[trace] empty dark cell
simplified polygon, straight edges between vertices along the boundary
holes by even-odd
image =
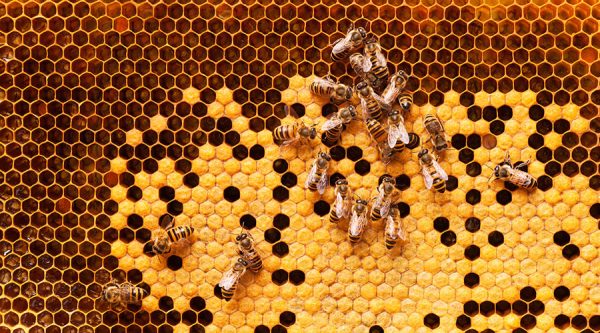
[[[212,118],[208,116],[203,118],[202,118],[200,122],[200,126],[203,131],[208,132],[212,131],[215,127],[216,125],[216,121]]]
[[[512,194],[510,191],[506,190],[502,190],[496,193],[496,201],[502,205],[506,205],[512,201]]]
[[[483,116],[483,119],[489,122],[497,118],[497,111],[495,107],[491,106],[485,106],[482,112]]]
[[[554,122],[554,131],[559,134],[562,134],[566,132],[570,129],[570,122],[564,119],[560,119]]]
[[[240,134],[234,131],[230,131],[225,134],[225,143],[230,146],[234,146],[238,144],[240,141]]]
[[[213,315],[210,311],[205,309],[199,313],[198,318],[199,323],[205,326],[207,326],[212,323],[213,319]]]
[[[339,146],[333,146],[329,151],[330,154],[332,159],[336,161],[339,161],[345,158],[345,150],[343,147]]]
[[[469,107],[467,111],[467,115],[470,120],[475,122],[476,121],[480,120],[482,117],[482,111],[481,107],[474,105],[470,107]]]
[[[289,107],[289,114],[296,118],[300,118],[304,116],[305,114],[305,106],[300,103],[295,103],[290,106]]]
[[[267,326],[263,325],[259,325],[254,329],[254,333],[269,333],[270,331],[270,330]]]
[[[456,327],[462,330],[467,330],[471,325],[471,318],[466,315],[460,315],[456,320]]]
[[[494,303],[493,303],[489,301],[485,301],[480,304],[480,313],[487,317],[491,316],[495,312],[495,308]]]
[[[446,189],[447,191],[451,191],[455,190],[458,186],[458,178],[454,176],[450,175],[449,174],[448,179],[446,182]]]
[[[594,189],[595,190],[600,190],[600,175],[595,175],[590,178],[589,183],[590,188]]]
[[[327,117],[330,115],[338,112],[338,107],[330,103],[327,104],[325,104],[322,108],[322,115],[323,117]]]
[[[548,162],[545,166],[544,170],[546,174],[552,177],[556,176],[557,175],[561,172],[561,167],[559,163],[555,161]]]
[[[182,213],[183,211],[183,204],[175,199],[167,204],[167,212],[172,215],[176,216]]]
[[[560,329],[564,329],[570,326],[570,319],[568,316],[561,314],[556,317],[555,318],[554,322],[554,326]]]
[[[581,139],[581,144],[585,147],[589,148],[596,147],[598,144],[598,135],[593,133],[594,132],[586,132],[582,134]]]
[[[480,278],[478,274],[472,272],[465,275],[464,282],[465,286],[466,286],[470,288],[474,288],[478,286],[480,281]]]
[[[451,141],[451,144],[453,148],[458,150],[464,148],[466,145],[466,138],[464,135],[460,134],[456,134],[452,137]]]
[[[289,248],[286,242],[279,242],[275,244],[272,249],[273,254],[281,258],[285,256],[289,253]]]
[[[396,188],[402,191],[405,190],[409,188],[411,183],[410,177],[404,174],[397,177],[396,178]]]
[[[249,154],[251,158],[255,160],[259,160],[263,158],[265,154],[265,152],[264,148],[260,145],[256,144],[250,148]]]
[[[162,201],[167,202],[168,202],[174,199],[175,195],[175,191],[172,187],[168,186],[164,186],[159,189],[159,197]]]
[[[512,118],[513,114],[512,108],[506,105],[504,105],[499,108],[498,109],[498,117],[502,120],[508,120]]]
[[[369,173],[370,171],[370,164],[368,161],[364,160],[361,160],[355,163],[355,172],[360,175],[363,176]]]
[[[127,225],[134,230],[138,229],[139,228],[143,225],[143,220],[141,216],[137,214],[132,214],[127,217]]]
[[[594,330],[596,331],[600,331],[600,315],[594,315],[590,317],[589,322],[589,327]]]
[[[480,175],[482,170],[481,165],[477,162],[470,162],[466,167],[466,171],[468,175],[472,177],[476,177]]]
[[[561,146],[556,149],[553,154],[555,160],[556,160],[560,162],[564,162],[568,160],[570,156],[569,150],[565,149],[567,148]]]
[[[527,314],[521,318],[520,323],[521,327],[527,330],[532,329],[536,324],[536,317],[530,314]]]
[[[276,325],[271,328],[271,333],[287,333],[287,329],[283,326],[279,324]]]
[[[465,229],[470,232],[473,233],[479,230],[481,225],[480,219],[475,217],[469,217],[465,222]]]
[[[580,250],[578,246],[573,244],[570,244],[565,246],[562,250],[563,257],[564,257],[569,260],[573,260],[580,256]]]
[[[278,186],[273,189],[273,198],[278,201],[281,202],[285,201],[289,199],[289,190],[286,188],[282,186]]]
[[[552,150],[547,147],[543,147],[536,151],[536,159],[541,162],[544,163],[545,163],[551,160],[552,156]]]
[[[384,333],[384,329],[380,326],[379,325],[375,325],[369,328],[369,333]],[[439,326],[439,323],[438,324]]]
[[[141,199],[142,195],[142,191],[139,187],[135,186],[131,186],[127,191],[127,198],[133,201],[137,201]]]
[[[119,231],[119,239],[124,242],[127,243],[132,242],[130,241],[134,240],[134,231],[128,228],[124,228]]]
[[[582,330],[583,329],[587,327],[587,319],[582,315],[577,315],[571,319],[571,326],[575,327],[574,328]]]
[[[219,118],[216,125],[217,129],[224,133],[228,131],[232,128],[232,120],[226,117],[222,117],[220,118]]]
[[[534,315],[540,315],[544,312],[545,308],[545,307],[544,303],[539,300],[533,300],[529,305],[529,312]]]
[[[598,219],[600,219],[600,203],[594,203],[590,208],[590,214],[593,218]]]
[[[249,230],[253,229],[256,225],[256,219],[252,216],[248,214],[244,215],[240,218],[240,226],[247,230]]]
[[[579,136],[576,134],[572,132],[566,132],[562,137],[562,144],[567,147],[570,148],[574,147],[575,146],[579,143]]]
[[[463,309],[464,313],[470,316],[474,316],[478,314],[479,312],[479,306],[477,302],[472,300],[469,301],[468,301],[463,305]]]
[[[400,215],[402,219],[410,214],[410,206],[407,204],[403,202],[399,202],[398,201],[397,206],[400,211]]]
[[[476,245],[469,245],[466,249],[465,247],[464,253],[465,257],[470,260],[474,260],[480,257],[480,248]]]
[[[496,310],[496,313],[501,316],[505,316],[509,314],[511,310],[511,306],[510,303],[504,300],[497,302],[495,306]]]
[[[297,177],[294,173],[288,172],[283,175],[282,174],[281,181],[282,185],[283,185],[289,188],[295,186],[297,183]]]
[[[480,202],[481,200],[481,194],[479,190],[473,189],[471,190],[469,190],[466,194],[466,202],[471,203],[469,204],[474,205]]]
[[[362,149],[356,146],[351,146],[347,148],[347,157],[351,160],[355,162],[361,159],[363,155]]]
[[[182,323],[189,326],[195,324],[197,321],[197,315],[194,311],[190,310],[186,310],[182,315]]]
[[[264,239],[268,242],[272,244],[273,244],[280,240],[281,239],[281,235],[280,231],[274,228],[268,228],[264,233]]]
[[[280,314],[280,323],[285,326],[288,327],[292,325],[296,322],[296,316],[293,312],[287,311],[285,311]]]
[[[472,134],[467,137],[467,146],[472,149],[476,149],[480,147],[481,145],[481,138],[479,135],[475,134]]]
[[[513,313],[517,314],[518,315],[522,315],[526,313],[527,311],[527,303],[521,300],[518,300],[514,302],[513,301],[512,308]]]
[[[473,105],[474,101],[474,95],[469,92],[465,92],[460,95],[459,100],[459,101],[463,106],[467,107]],[[440,104],[442,100],[443,102],[443,95],[440,94],[439,98],[436,99],[440,101]],[[430,95],[430,103],[432,99],[432,98],[439,94],[435,94]]]
[[[438,232],[442,232],[448,230],[449,228],[449,221],[447,218],[443,217],[436,217],[438,218],[434,219],[434,227]]]
[[[564,174],[569,177],[573,177],[579,173],[579,167],[576,162],[570,161],[563,165],[563,171],[562,169],[563,174]],[[594,168],[593,172],[588,172],[584,173],[583,167],[585,166],[585,162],[582,166],[582,174],[589,176],[594,173],[595,173],[595,165],[591,162],[590,162],[593,168]]]
[[[164,296],[159,299],[159,307],[162,311],[166,311],[165,312],[173,309],[174,305],[173,299],[171,297],[167,296]]]
[[[574,148],[571,154],[573,160],[577,162],[581,162],[588,158],[588,153],[586,149],[578,146],[579,147]],[[597,154],[600,155],[600,149],[596,149],[598,150]],[[592,155],[594,155],[594,150],[592,150]]]
[[[527,286],[520,290],[520,296],[521,300],[526,301],[524,302],[529,302],[535,299],[537,295],[535,290],[533,287]]]
[[[282,230],[286,229],[290,224],[290,219],[287,215],[283,214],[277,214],[274,218],[273,220],[273,224],[277,229]]]
[[[544,144],[544,137],[537,133],[530,136],[529,135],[528,142],[529,146],[535,149],[537,149],[543,146]]]
[[[555,233],[554,232],[553,239],[554,243],[560,246],[563,246],[569,243],[570,241],[570,235],[565,231],[562,230]]]
[[[457,239],[456,235],[453,231],[449,230],[447,231],[446,231],[440,235],[440,239],[441,243],[448,247],[453,245],[456,244]]]
[[[172,270],[175,271],[179,270],[182,266],[182,258],[178,256],[175,255],[171,255],[167,260],[167,267]]]
[[[278,159],[273,162],[273,168],[276,172],[281,173],[283,173],[287,171],[288,167],[288,163],[286,160],[282,159]]]
[[[547,134],[552,131],[552,124],[549,120],[545,119],[541,119],[543,120],[538,121],[536,125],[536,130],[539,134],[543,135]]]
[[[261,118],[252,118],[251,120],[250,118],[249,125],[250,129],[255,132],[259,132],[263,130],[265,127],[265,121]]]
[[[464,163],[466,164],[472,161],[474,157],[474,153],[473,150],[466,148],[459,151],[459,160]]]
[[[217,146],[221,145],[224,141],[224,136],[221,132],[217,132],[215,131],[208,134],[208,142],[213,146]]]
[[[149,241],[152,235],[152,233],[147,229],[141,229],[136,231],[136,240],[142,243],[145,243]]]
[[[505,128],[505,127],[504,123],[500,120],[495,120],[490,123],[490,132],[495,135],[499,135],[503,133]]]
[[[429,328],[434,329],[440,326],[440,320],[439,316],[433,313],[428,313],[424,318],[424,325],[428,327]],[[379,332],[383,332],[383,328],[382,330]]]
[[[188,172],[191,171],[192,166],[190,161],[183,159],[179,159],[181,160],[177,160],[175,164],[175,170],[178,172],[183,174]]]
[[[324,216],[328,214],[330,210],[330,206],[326,201],[320,200],[314,203],[314,211],[317,215],[322,216]]]
[[[292,284],[297,285],[304,283],[305,279],[305,274],[303,271],[299,270],[292,270],[289,275],[289,279]]]
[[[543,191],[547,191],[548,189],[552,188],[553,185],[553,181],[551,177],[545,175],[538,177],[538,188]]]
[[[240,197],[240,193],[239,189],[233,186],[228,186],[224,191],[224,197],[227,201],[232,202],[233,202],[237,201]]]
[[[279,270],[275,270],[272,274],[272,282],[276,284],[277,285],[281,285],[285,284],[288,280],[289,277],[288,272],[282,269],[277,269]]]
[[[183,177],[183,184],[188,187],[192,188],[198,186],[199,184],[199,176],[196,174],[192,172],[187,174]]]
[[[167,229],[173,226],[174,222],[174,219],[172,215],[168,214],[164,214],[159,217],[159,226],[164,229]]]

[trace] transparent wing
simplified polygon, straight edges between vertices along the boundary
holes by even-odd
[[[239,278],[241,274],[238,272],[233,271],[233,269],[231,269],[224,273],[224,274],[221,280],[218,285],[223,288],[226,289],[230,289],[235,283]]]
[[[388,144],[392,149],[396,144],[398,140],[399,140],[405,144],[407,144],[410,140],[408,133],[406,129],[402,123],[398,123],[400,124],[396,124],[390,125],[389,129],[388,140]]]
[[[361,107],[363,115],[363,118],[365,121],[370,118],[370,115],[368,110],[367,103],[366,99],[362,97],[360,97],[361,101]]]
[[[328,175],[324,172],[322,176],[317,185],[318,192],[321,194],[323,194],[327,186],[328,182]]]
[[[364,229],[367,223],[367,218],[366,214],[363,214],[359,215],[355,212],[353,212],[351,222],[349,226],[349,232],[353,235],[357,235],[361,233]]]
[[[336,197],[335,206],[336,215],[339,217],[343,216],[344,212],[345,201],[339,193],[338,193]]]
[[[372,67],[372,65],[371,61],[367,58],[365,57],[362,64],[362,71],[366,73],[370,71]]]
[[[331,129],[337,127],[343,123],[342,119],[340,118],[336,115],[334,115],[324,123],[321,129],[322,131],[326,131]]]
[[[406,241],[407,239],[407,235],[405,229],[404,230],[401,220],[398,225],[398,236],[402,241]]]
[[[310,183],[316,172],[316,163],[313,163],[313,164],[306,179],[305,184],[305,188],[308,188]]]
[[[385,57],[382,52],[377,52],[376,59],[377,57],[377,61],[380,66],[386,66],[387,64],[386,58]]]
[[[383,216],[387,216],[390,208],[391,202],[391,198],[387,198],[383,203],[380,209],[380,215]]]
[[[433,183],[433,179],[429,173],[425,168],[422,168],[422,172],[424,179],[425,185],[427,189],[431,189]]]
[[[332,87],[333,87],[335,83],[329,79],[328,79],[317,77],[314,81],[315,85],[317,83],[322,86],[331,88]]]
[[[390,235],[394,235],[395,233],[395,222],[391,215],[388,215],[386,218],[386,225],[385,230],[386,234]]]
[[[352,36],[352,34],[351,33],[347,33],[344,38],[341,38],[334,42],[333,47],[333,52],[337,53],[345,51],[345,50],[350,48],[350,40]]]
[[[343,215],[345,218],[349,217],[352,205],[351,197],[350,193],[348,197],[348,198],[344,200],[344,204]]]
[[[447,180],[448,180],[448,176],[447,174],[439,164],[438,162],[434,160],[433,163],[433,165],[435,169],[441,177],[442,179]]]

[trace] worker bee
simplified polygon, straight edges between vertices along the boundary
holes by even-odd
[[[132,284],[128,282],[121,284],[115,282],[111,282],[104,287],[101,296],[103,300],[114,306],[119,305],[121,306],[129,304],[135,304],[140,302],[144,298],[149,295],[147,290],[137,287]]]
[[[165,230],[161,230],[161,232],[154,240],[152,244],[152,252],[155,254],[166,254],[170,252],[172,244],[180,240],[185,239],[192,235],[194,231],[194,228],[190,226],[180,226],[176,227],[172,225]]]
[[[404,125],[404,119],[398,110],[392,110],[388,116],[388,144],[391,148],[395,148],[399,141],[403,144],[408,144],[410,140],[409,135]]]
[[[395,179],[389,176],[385,176],[382,180],[381,184],[377,188],[378,193],[374,199],[371,208],[371,212],[370,217],[372,221],[376,221],[382,218],[382,216],[387,216],[390,207],[392,203],[392,197],[395,190]]]
[[[368,215],[368,201],[358,198],[357,198],[352,208],[352,213],[349,225],[348,233],[349,239],[351,243],[357,243],[360,239],[368,222],[367,213]]]
[[[277,127],[273,130],[273,136],[276,143],[283,145],[287,145],[298,142],[299,143],[305,144],[312,140],[316,138],[317,132],[315,126],[308,127],[304,122],[299,121],[299,122],[293,124],[285,125],[281,125]]]
[[[323,152],[319,152],[317,158],[313,162],[312,166],[305,182],[305,187],[311,191],[317,191],[321,194],[323,194],[327,186],[328,182],[328,178],[327,171],[332,157],[328,154]]]
[[[406,85],[409,78],[408,74],[401,70],[400,70],[392,76],[390,81],[383,92],[381,96],[383,102],[385,106],[388,110],[391,109],[391,106],[398,97]]]
[[[248,269],[254,272],[257,272],[261,270],[263,266],[261,257],[258,253],[255,246],[255,242],[251,234],[247,232],[242,231],[236,238],[236,242],[240,256],[248,263]]]
[[[387,145],[387,140],[388,134],[384,127],[383,127],[379,121],[373,118],[369,118],[366,123],[368,131],[371,137],[378,145],[381,143],[386,143]]]
[[[363,46],[364,39],[366,38],[367,34],[366,30],[362,27],[354,28],[354,24],[351,24],[345,37],[337,40],[332,44],[331,59],[335,62],[341,61],[348,57],[349,54]]]
[[[392,249],[396,244],[398,240],[406,241],[407,237],[406,232],[403,227],[402,224],[400,212],[399,207],[395,204],[390,207],[388,216],[386,217],[385,232],[385,245],[387,249]]]
[[[445,181],[448,180],[448,176],[436,160],[433,155],[429,153],[428,149],[422,149],[418,154],[419,162],[421,166],[424,179],[427,189],[431,189],[432,185],[436,191],[440,193],[444,193],[446,188]]]
[[[330,146],[335,144],[339,139],[341,135],[343,129],[343,125],[349,124],[352,120],[356,118],[357,114],[356,110],[354,106],[351,105],[341,109],[329,119],[324,123],[321,129],[324,133],[323,143]]]
[[[336,198],[333,204],[333,208],[330,212],[330,217],[329,219],[331,223],[337,223],[341,218],[345,218],[349,217],[351,209],[352,203],[351,197],[352,191],[348,184],[348,181],[345,179],[339,179],[336,181],[334,193]]]
[[[366,79],[364,70],[366,58],[362,54],[358,53],[353,53],[349,58],[349,62],[351,67],[358,76],[364,79]]]
[[[386,165],[390,163],[396,153],[404,149],[404,144],[400,141],[398,141],[398,143],[395,148],[390,148],[387,142],[383,142],[377,143],[377,148],[379,152],[381,161]]]
[[[528,189],[532,189],[537,187],[537,180],[532,176],[526,172],[520,169],[530,164],[531,162],[530,160],[523,162],[517,164],[513,166],[510,157],[509,152],[507,152],[503,162],[495,167],[492,177],[493,177],[493,180],[498,179],[509,182],[515,185]]]
[[[398,102],[401,107],[403,112],[406,113],[410,112],[410,109],[412,105],[413,100],[412,98],[412,94],[409,92],[404,91],[399,94],[398,98]]]
[[[230,269],[224,273],[224,274],[218,285],[221,289],[221,293],[224,299],[229,300],[233,297],[238,284],[241,277],[246,271],[247,265],[248,267],[248,262],[241,258],[239,258]]]
[[[371,118],[376,120],[381,121],[383,116],[382,103],[381,97],[376,94],[373,90],[366,82],[362,81],[363,82],[358,83],[356,87],[361,103],[364,118],[367,119]]]
[[[334,82],[331,78],[328,77],[324,78],[316,78],[310,85],[310,91],[314,94],[320,96],[328,96],[332,104],[338,105],[344,103],[352,98],[352,88],[346,85],[340,83]]]
[[[377,40],[373,38],[371,38],[365,41],[365,46],[364,51],[366,60],[364,63],[364,70],[365,76],[371,86],[377,93],[381,93],[388,82],[389,78],[389,71],[387,67],[387,62],[382,52],[381,46]]]
[[[448,149],[448,141],[446,140],[445,131],[442,123],[439,118],[435,116],[427,113],[424,117],[423,123],[424,127],[429,134],[430,138],[435,150],[438,152]]]

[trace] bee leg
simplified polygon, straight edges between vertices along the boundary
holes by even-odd
[[[512,167],[512,165],[509,151],[507,151],[504,158],[504,162],[508,164]]]
[[[525,171],[521,169],[523,168],[530,164],[531,162],[531,160],[527,160],[526,162],[522,162],[515,165],[514,168],[523,171]]]

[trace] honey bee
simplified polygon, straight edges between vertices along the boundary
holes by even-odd
[[[421,166],[424,179],[427,189],[431,189],[432,185],[436,191],[440,193],[444,193],[446,188],[445,181],[448,180],[448,176],[436,160],[433,155],[429,153],[428,149],[422,149],[418,154],[419,162]]]
[[[312,166],[310,170],[305,183],[305,187],[311,191],[317,191],[321,194],[323,194],[327,186],[328,182],[328,178],[327,171],[332,157],[328,154],[323,152],[319,152],[317,158],[313,162]]]
[[[371,118],[367,120],[366,125],[369,133],[371,137],[378,145],[381,143],[386,143],[387,145],[387,140],[388,134],[384,127],[383,127],[379,121],[373,118]]]
[[[233,297],[238,284],[241,277],[246,271],[248,264],[248,262],[241,258],[239,258],[230,269],[224,273],[224,274],[218,285],[221,289],[221,293],[224,299],[229,300]]]
[[[128,282],[121,284],[115,282],[111,282],[104,287],[101,295],[102,299],[106,301],[112,305],[120,305],[135,304],[140,302],[144,298],[149,295],[147,290],[137,287],[132,284]]]
[[[292,144],[297,142],[305,144],[312,140],[316,138],[317,134],[316,128],[313,126],[310,127],[300,121],[293,124],[285,125],[281,125],[277,127],[273,130],[273,135],[275,142],[279,143],[282,145],[287,145]]]
[[[361,101],[361,106],[363,111],[363,115],[365,119],[375,119],[381,121],[383,116],[382,103],[381,97],[376,94],[370,86],[364,81],[357,84],[356,88],[358,92],[358,95]]]
[[[242,231],[236,238],[236,242],[240,256],[248,263],[248,269],[254,272],[257,272],[261,270],[263,266],[261,257],[258,253],[255,246],[255,242],[251,234],[247,232]]]
[[[367,61],[364,62],[365,65],[363,70],[368,81],[375,91],[379,94],[384,89],[389,79],[389,71],[387,67],[387,62],[382,52],[381,46],[377,40],[372,38],[365,41],[365,46],[364,51]]]
[[[404,125],[404,119],[398,110],[393,110],[389,113],[388,120],[388,144],[390,148],[395,148],[399,141],[403,144],[408,144],[410,140],[409,135]]]
[[[395,179],[389,176],[385,176],[382,180],[381,184],[377,188],[378,193],[374,199],[371,208],[371,212],[370,217],[372,221],[377,221],[388,214],[390,207],[392,203],[392,197],[395,190]]]
[[[398,98],[398,102],[401,107],[403,112],[406,113],[410,112],[410,109],[412,105],[413,100],[412,98],[412,94],[409,92],[404,91],[399,94]]]
[[[398,142],[395,148],[390,148],[387,142],[382,142],[377,144],[377,147],[380,154],[380,158],[383,163],[387,165],[388,164],[389,164],[397,152],[399,152],[403,150],[405,146],[404,145],[401,141],[398,141]]]
[[[392,76],[390,81],[383,92],[381,96],[383,102],[388,110],[391,109],[391,106],[401,93],[401,92],[405,87],[409,78],[408,74],[401,70],[400,70]]]
[[[331,78],[328,77],[324,78],[316,78],[310,85],[310,91],[314,94],[320,96],[328,96],[332,104],[338,105],[344,103],[352,98],[352,88],[346,85],[340,83],[334,82]]]
[[[358,198],[357,198],[352,208],[352,213],[349,225],[348,233],[349,239],[351,243],[357,243],[361,238],[365,228],[368,223],[368,217],[367,219],[368,211],[368,201]]]
[[[336,182],[336,186],[334,192],[336,198],[333,204],[333,208],[330,213],[330,217],[329,219],[331,223],[337,223],[341,218],[345,218],[349,217],[351,211],[352,201],[351,199],[352,191],[348,184],[348,181],[345,179],[338,179]]]
[[[406,232],[403,227],[402,224],[400,212],[399,207],[395,204],[390,207],[388,216],[386,217],[385,232],[385,245],[387,249],[392,249],[396,244],[398,240],[406,241],[407,237]]]
[[[354,24],[351,24],[347,33],[345,37],[337,40],[332,44],[331,59],[335,62],[341,61],[348,57],[349,54],[363,46],[363,42],[367,35],[367,33],[365,29],[361,27],[357,28],[354,28]]]
[[[334,145],[339,139],[341,135],[343,129],[343,125],[348,124],[357,117],[356,108],[351,105],[341,109],[329,119],[324,123],[321,129],[324,133],[323,143],[326,145]]]
[[[495,167],[492,176],[494,180],[498,179],[509,182],[515,185],[528,189],[533,189],[537,187],[537,180],[532,176],[526,172],[520,169],[530,164],[531,162],[530,160],[523,162],[517,164],[513,166],[510,157],[509,152],[507,152],[503,162]]]
[[[359,53],[353,53],[349,58],[349,62],[351,67],[358,76],[364,79],[366,79],[364,70],[366,58],[361,54]]]
[[[170,252],[172,244],[180,240],[185,239],[192,235],[194,231],[194,228],[190,226],[180,226],[176,227],[171,225],[166,231],[160,233],[154,240],[152,246],[152,252],[156,254],[166,254]]]
[[[435,116],[427,113],[424,117],[423,123],[424,127],[429,134],[430,138],[435,150],[438,152],[448,149],[448,142],[446,139],[444,127],[439,118]]]

